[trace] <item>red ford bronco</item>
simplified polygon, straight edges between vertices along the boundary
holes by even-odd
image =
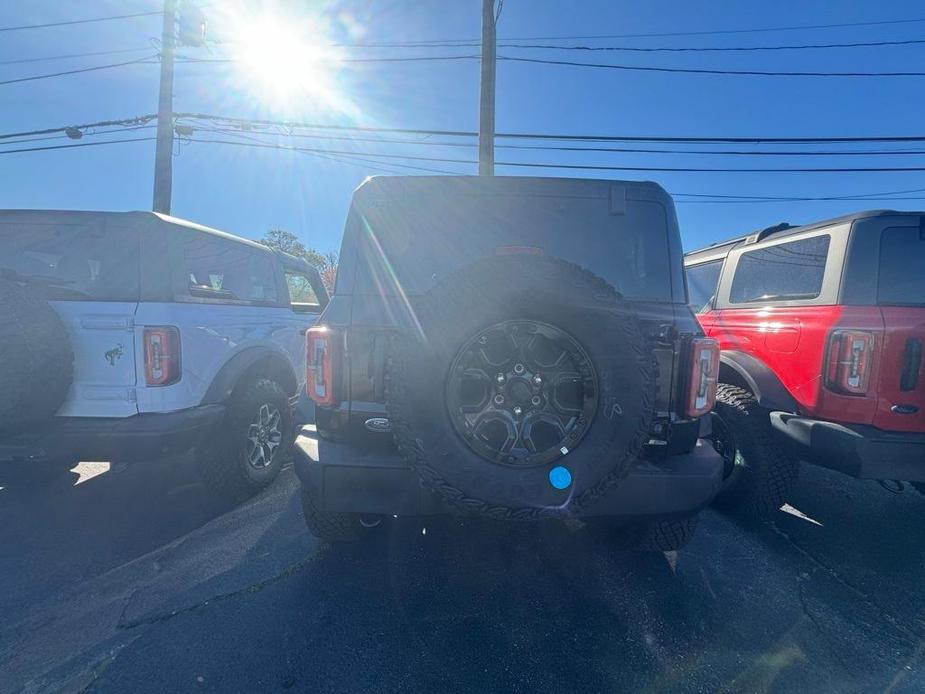
[[[718,340],[722,351],[718,394],[713,416],[713,444],[724,457],[724,484],[716,502],[760,517],[772,513],[784,503],[797,477],[799,458],[858,478],[907,482],[925,494],[925,378],[922,353],[925,340],[925,212],[870,211],[799,227],[783,224],[688,253],[685,262],[690,301],[707,335]]]

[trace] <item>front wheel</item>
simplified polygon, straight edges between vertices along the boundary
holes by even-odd
[[[712,428],[711,443],[724,460],[724,477],[721,489],[714,502],[716,506],[751,517],[761,519],[770,517],[785,503],[797,480],[799,467],[798,461],[787,449],[774,439],[768,411],[760,406],[752,393],[740,387],[722,383],[718,385],[716,405],[712,414]]]
[[[293,417],[287,394],[275,381],[259,379],[235,391],[229,403],[224,422],[209,442],[200,448],[197,453],[206,484],[222,495],[234,498],[249,496],[267,486],[276,478],[289,451],[293,438]]]

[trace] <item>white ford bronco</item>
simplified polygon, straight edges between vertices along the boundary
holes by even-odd
[[[79,460],[148,460],[194,449],[208,483],[223,493],[242,495],[263,487],[276,477],[293,439],[293,411],[304,380],[304,335],[329,300],[318,272],[304,260],[210,228],[151,212],[22,211],[0,211],[0,460],[27,459],[39,464],[70,463]]]

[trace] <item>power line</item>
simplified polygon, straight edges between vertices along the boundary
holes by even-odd
[[[842,23],[798,25],[760,28],[692,31],[678,32],[609,34],[603,35],[538,36],[520,37],[500,37],[498,41],[539,41],[610,39],[637,38],[654,38],[688,36],[699,36],[762,33],[825,29],[908,24],[925,22],[925,18],[909,18],[905,19]],[[419,44],[438,45],[455,45],[461,43],[478,42],[477,38],[449,39],[409,42],[385,42],[364,45],[378,47],[414,47]]]
[[[744,137],[617,135],[584,134],[516,133],[501,133],[495,136],[501,139],[583,142],[638,142],[702,144],[840,144],[863,143],[904,143],[925,142],[925,135],[848,136],[844,137],[779,137],[757,136]],[[477,137],[477,133],[470,131],[415,128],[398,128],[356,125],[342,125],[261,119],[246,119],[195,112],[180,112],[175,114],[177,120],[209,121],[246,127],[261,126],[271,126],[289,129],[307,129],[325,131],[415,135],[427,137],[436,136],[470,138]],[[70,128],[80,130],[98,127],[144,124],[156,118],[156,114],[145,114],[136,117],[76,125],[0,134],[0,140],[64,132]]]
[[[538,49],[544,50],[627,52],[654,53],[659,52],[744,52],[831,49],[837,49],[915,45],[925,43],[925,39],[902,40],[815,44],[747,46],[721,47],[641,47],[619,46],[592,46],[574,45],[564,46],[548,44],[537,44],[499,43],[498,48]],[[462,43],[452,47],[463,47]]]
[[[798,200],[802,201],[819,200],[852,200],[875,199],[887,196],[894,196],[925,192],[925,188],[916,188],[892,191],[884,191],[873,193],[856,194],[837,196],[770,196],[748,195],[709,194],[672,192],[672,197],[719,198],[741,200],[756,200],[783,201]]]
[[[689,167],[638,167],[605,165],[516,162],[495,162],[499,166],[552,169],[658,172],[708,172],[731,173],[852,173],[863,172],[868,173],[891,172],[924,172],[925,167],[811,167],[789,168],[738,167],[724,168]],[[267,149],[329,153],[341,155],[356,155],[394,159],[464,164],[477,164],[477,160],[399,154],[349,151],[317,148],[298,147],[268,143],[245,142],[224,140],[204,140],[192,138],[191,142],[200,142],[244,146]]]
[[[24,148],[18,149],[0,150],[0,154],[8,154],[30,152],[44,151],[86,147],[90,147],[134,142],[152,141],[157,138],[151,137],[146,137],[142,138],[131,138],[93,142],[69,144],[49,146]]]
[[[38,24],[0,27],[0,32],[37,29],[91,23],[139,17],[147,16],[160,15],[161,11],[149,11],[129,14],[106,16],[102,17]]]
[[[144,125],[157,117],[156,114],[146,114],[138,116],[124,119],[100,121],[86,124],[67,126],[62,126],[37,130],[0,134],[0,140],[23,137],[60,133],[64,133],[71,129],[81,131],[88,129],[100,127]]]
[[[649,53],[668,52],[740,52],[854,48],[914,45],[925,43],[925,39],[908,39],[858,42],[749,46],[672,47],[606,46],[567,45],[512,43],[498,42],[498,48],[506,48],[540,50],[580,51],[629,52]],[[332,47],[358,48],[458,48],[479,47],[479,42],[447,44],[411,43],[399,45],[365,43],[353,44],[333,44]]]
[[[712,200],[701,199],[693,200],[678,199],[674,200],[675,204],[765,204],[782,203],[805,202],[824,202],[828,200],[824,198],[782,198],[780,199],[733,200],[716,199]],[[867,201],[871,202],[898,201],[912,201],[925,200],[925,197],[879,197],[877,198],[849,199],[843,200],[840,198],[833,198],[833,200],[840,201],[852,201],[860,202]]]
[[[0,65],[10,65],[61,60],[86,57],[90,57],[131,53],[146,52],[151,50],[151,46],[125,49],[66,54],[61,55],[30,58],[25,58],[0,61]]]
[[[404,134],[427,135],[458,137],[477,137],[477,133],[469,131],[426,129],[398,128],[367,126],[352,126],[328,124],[308,123],[296,121],[284,121],[261,119],[248,119],[220,116],[212,114],[193,112],[180,112],[174,114],[178,118],[183,118],[250,125],[278,126],[288,128],[313,129],[340,131],[374,132]]]
[[[604,135],[532,133],[501,133],[496,133],[496,138],[507,139],[550,140],[592,142],[638,142],[720,144],[793,144],[919,142],[925,142],[925,135],[846,136],[842,137],[773,137],[765,136],[731,137],[696,136]],[[277,126],[292,129],[307,129],[385,133],[429,136],[478,137],[475,131],[443,130],[416,128],[397,128],[351,125],[338,125],[276,120],[236,118],[196,112],[180,112],[175,117],[236,124],[247,126]]]
[[[92,137],[109,134],[153,129],[155,125],[139,125],[141,126],[127,127],[110,130],[82,132],[81,137]],[[6,142],[0,142],[0,147],[10,146],[23,144],[31,142],[56,140],[60,140],[63,135],[59,134],[11,140]]]
[[[351,58],[320,60],[311,62],[320,64],[385,63],[426,62],[472,60],[480,60],[480,55],[467,55],[429,56],[382,57],[368,58]],[[178,63],[198,64],[227,64],[239,62],[228,58],[204,59],[185,57],[176,59]]]
[[[0,86],[63,76],[97,71],[110,69],[137,64],[142,64],[158,56],[153,55],[135,60],[117,63],[83,68],[53,73],[42,74],[2,81],[0,81]]]
[[[550,65],[631,71],[710,75],[760,76],[775,77],[814,77],[839,78],[919,77],[925,76],[925,72],[903,71],[865,72],[861,71],[847,72],[734,70],[724,69],[692,68],[628,65],[533,58],[506,56],[498,55],[497,60],[502,61]]]
[[[496,148],[529,151],[554,151],[600,153],[612,153],[688,155],[755,156],[883,156],[906,155],[921,156],[925,155],[925,148],[914,149],[842,150],[787,150],[783,151],[745,150],[662,149],[650,148],[618,147],[582,147],[572,146],[495,144]],[[402,139],[374,137],[339,136],[311,133],[281,132],[277,130],[248,130],[250,134],[261,136],[274,137],[302,138],[315,140],[356,142],[454,148],[477,148],[477,144],[472,142],[420,139]],[[241,131],[224,128],[209,128],[195,125],[195,130],[202,132],[214,132],[222,134],[235,134]]]
[[[771,71],[668,67],[645,65],[629,65],[507,56],[498,55],[496,60],[509,62],[630,71],[707,75],[783,77],[865,78],[925,77],[925,72],[917,71],[855,71],[837,72],[815,71]],[[449,55],[447,56],[432,56],[353,58],[318,61],[322,63],[345,64],[366,64],[481,60],[479,55]],[[177,61],[182,63],[215,64],[229,64],[237,61],[228,58],[209,59],[183,58]]]

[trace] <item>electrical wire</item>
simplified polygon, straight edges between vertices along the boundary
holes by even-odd
[[[149,11],[129,14],[106,16],[102,17],[38,24],[0,27],[0,32],[38,29],[74,25],[107,21],[147,16],[162,15],[162,11]]]
[[[852,143],[925,142],[925,135],[886,135],[831,137],[779,137],[757,136],[747,137],[611,135],[530,133],[498,132],[495,139],[548,140],[591,142],[638,142],[716,144],[815,144],[832,143],[845,144]],[[173,114],[178,118],[212,121],[245,126],[277,126],[289,129],[310,129],[352,132],[401,134],[427,136],[478,137],[478,132],[472,131],[402,128],[350,125],[338,125],[276,120],[237,118],[199,112],[180,112]]]
[[[0,140],[15,138],[58,133],[64,133],[69,130],[73,129],[82,131],[88,129],[100,127],[119,126],[129,126],[144,125],[157,118],[157,114],[147,114],[124,119],[100,121],[81,125],[62,126],[37,130],[0,134]]]
[[[0,154],[7,154],[44,151],[86,147],[90,147],[124,143],[150,141],[156,140],[156,137],[146,137],[142,138],[131,138],[103,141],[38,147],[23,148],[17,149],[0,150]]]
[[[761,156],[885,156],[902,155],[925,156],[925,148],[891,150],[887,149],[871,150],[788,150],[784,151],[673,149],[604,147],[581,147],[571,146],[495,144],[496,149],[503,149],[533,151],[555,151],[601,153],[632,153],[684,155]],[[311,139],[315,140],[356,142],[473,149],[478,147],[478,143],[425,139],[402,139],[373,137],[339,136],[311,133],[284,132],[267,130],[262,131],[248,130],[253,135]],[[241,131],[224,128],[204,127],[200,125],[194,129],[201,132],[214,132],[222,134],[233,134]]]
[[[908,77],[925,77],[925,72],[917,71],[887,71],[871,72],[857,71],[835,72],[809,71],[774,71],[691,68],[629,65],[531,58],[498,55],[496,60],[523,63],[631,71],[708,75],[787,77],[859,78]]]
[[[747,52],[826,49],[837,49],[915,45],[925,43],[925,39],[907,39],[905,40],[883,40],[879,41],[782,45],[744,46],[675,47],[601,46],[508,43],[501,41],[497,42],[497,48],[507,48],[537,50],[579,51],[630,52],[648,53],[669,52]],[[342,44],[332,44],[332,47],[357,48],[410,48],[415,49],[438,48],[480,48],[480,41],[445,45],[426,43],[410,43],[398,46],[386,44],[366,43]]]
[[[137,64],[156,64],[148,61],[158,56],[154,55],[138,59],[124,62],[83,68],[53,73],[50,73],[0,81],[0,86],[19,83],[77,74],[110,69]]]
[[[61,60],[77,58],[111,55],[130,53],[147,52],[151,50],[151,46],[125,49],[101,51],[95,51],[82,53],[64,54],[63,55],[7,60],[0,61],[0,65],[6,65],[30,63]]]
[[[925,167],[812,167],[790,168],[739,167],[721,168],[691,167],[640,167],[584,164],[570,164],[496,161],[496,166],[551,169],[656,172],[703,172],[726,173],[852,173],[861,172],[868,173],[891,172],[925,172]],[[361,152],[314,148],[298,147],[268,143],[260,143],[223,140],[206,140],[191,138],[190,141],[245,146],[268,149],[329,153],[341,155],[357,155],[393,159],[464,164],[477,164],[477,160],[384,153]]]
[[[925,18],[909,18],[904,19],[825,24],[797,25],[759,28],[650,33],[633,33],[593,35],[502,37],[498,41],[540,41],[607,39],[640,38],[654,38],[688,36],[702,36],[780,32],[858,27],[908,24],[925,22]],[[380,42],[377,46],[414,47],[421,44],[453,46],[460,43],[478,42],[477,38],[445,39],[428,41],[400,42]]]

